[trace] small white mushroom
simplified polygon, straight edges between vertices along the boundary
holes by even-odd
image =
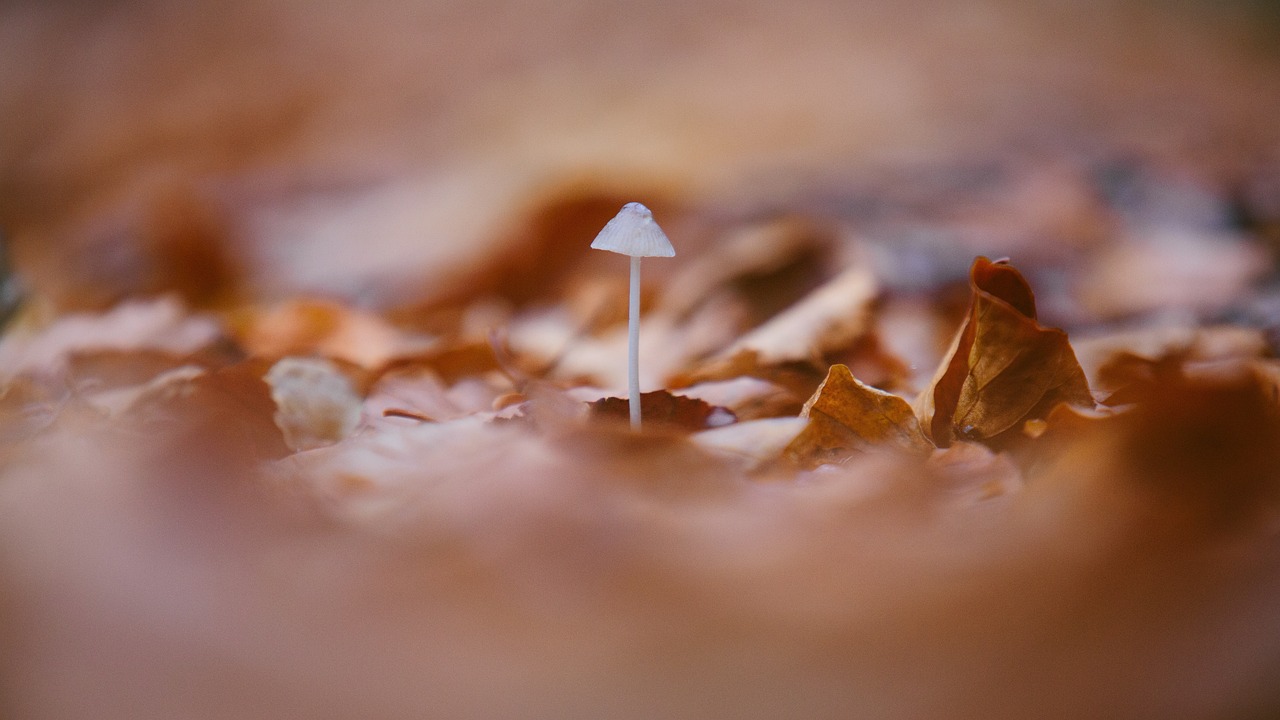
[[[675,255],[674,249],[666,235],[656,223],[650,210],[639,202],[626,203],[616,216],[607,223],[591,244],[591,248],[605,250],[630,256],[629,339],[628,371],[630,420],[632,429],[639,429],[641,425],[641,407],[638,364],[639,346],[640,262],[642,257],[671,257]]]

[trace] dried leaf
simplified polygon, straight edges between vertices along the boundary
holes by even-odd
[[[464,302],[483,296],[499,296],[519,308],[538,300],[558,299],[563,289],[592,265],[603,261],[590,252],[590,240],[621,206],[635,198],[578,183],[571,183],[550,191],[542,190],[526,203],[526,207],[469,267],[460,267],[432,288],[427,305],[438,305],[445,302]],[[676,214],[668,192],[656,187],[642,193],[647,203],[666,218]]]
[[[352,433],[360,419],[361,399],[350,381],[333,362],[320,358],[297,358],[289,357],[276,362],[264,377],[271,389],[271,396],[276,405],[275,422],[283,434],[286,444],[293,450],[308,450],[333,444],[340,441]]]
[[[959,438],[987,441],[1015,427],[1023,420],[1041,417],[1060,402],[1092,407],[1094,403],[1083,372],[1063,330],[1043,327],[1037,322],[1034,295],[1022,275],[1010,265],[980,257],[973,264],[970,275],[972,298],[969,313],[932,383],[918,399],[918,412],[924,433],[941,448]]]
[[[714,406],[702,400],[673,394],[664,390],[642,393],[640,402],[645,425],[655,425],[670,429],[697,431],[726,425],[736,421],[734,414],[725,408]],[[589,404],[593,416],[621,420],[629,419],[629,404],[626,398],[607,397]]]
[[[1062,449],[1047,455],[1044,466],[1054,466],[1053,473],[1067,482],[1099,484],[1112,489],[1137,494],[1129,499],[1142,507],[1142,516],[1157,524],[1157,532],[1216,532],[1245,527],[1260,520],[1274,524],[1276,503],[1280,496],[1280,395],[1265,363],[1241,363],[1211,376],[1170,377],[1160,384],[1140,388],[1130,411],[1087,424],[1068,418],[1068,424],[1076,426]],[[1114,497],[1110,504],[1117,505],[1121,497]]]
[[[377,368],[376,375],[380,378],[387,375],[419,373],[429,371],[437,375],[446,383],[452,383],[466,377],[481,375],[502,369],[493,347],[486,341],[464,341],[419,354],[397,357]]]
[[[185,446],[203,448],[211,453],[210,458],[226,453],[242,459],[269,459],[283,457],[290,452],[273,417],[277,409],[271,395],[271,388],[263,378],[269,368],[265,362],[253,360],[199,374],[176,385],[169,383],[157,393],[149,393],[130,406],[129,415],[139,428],[152,433],[153,439],[165,438],[168,446],[179,452]],[[203,455],[193,454],[179,460],[193,465],[202,462]]]
[[[681,389],[678,394],[703,400],[713,405],[728,408],[740,420],[796,416],[803,405],[803,399],[778,384],[748,376],[741,376],[730,380],[704,382]]]
[[[810,396],[825,377],[826,368],[833,362],[859,362],[865,359],[871,364],[880,364],[881,350],[875,342],[866,342],[871,326],[871,305],[877,294],[877,284],[868,269],[856,267],[839,275],[769,321],[744,336],[724,350],[685,373],[668,378],[673,386],[683,387],[707,381],[728,380],[745,376],[766,380],[785,388],[799,398]]]
[[[696,433],[691,439],[703,448],[732,457],[742,462],[746,471],[753,472],[779,460],[787,447],[808,425],[806,419],[798,417],[775,417],[764,419],[745,421]]]
[[[837,239],[835,233],[803,217],[787,216],[730,228],[718,236],[714,252],[695,255],[678,266],[660,301],[660,310],[683,319],[705,304],[722,301],[728,297],[743,303],[747,323],[744,328],[760,324],[801,300],[829,277],[832,251]]]
[[[46,374],[64,371],[74,356],[103,351],[149,351],[182,357],[209,347],[222,337],[221,329],[213,317],[189,314],[175,298],[162,298],[157,300],[124,302],[103,314],[76,314],[65,316],[37,333],[13,332],[0,339],[0,375],[12,376],[28,372]]]
[[[878,292],[878,285],[869,268],[858,266],[846,271],[811,293],[802,300],[743,337],[724,352],[721,357],[731,357],[747,352],[754,353],[759,362],[769,364],[821,359],[826,353],[842,349],[852,344],[868,330],[870,323],[870,307]]]
[[[1149,327],[1096,337],[1084,342],[1078,353],[1094,388],[1109,406],[1130,403],[1142,392],[1142,388],[1181,377],[1186,373],[1218,365],[1252,361],[1267,354],[1267,343],[1263,333],[1256,329],[1227,326],[1194,327],[1177,325]]]
[[[833,365],[826,379],[805,406],[801,416],[809,419],[806,429],[787,446],[786,455],[800,465],[811,468],[824,463],[841,462],[856,453],[878,448],[890,448],[924,453],[932,448],[921,432],[919,423],[909,403],[898,396],[867,386],[856,379],[846,365]]]
[[[499,390],[489,384],[477,379],[464,379],[451,386],[442,381],[439,375],[427,368],[403,368],[382,376],[373,387],[364,403],[365,424],[378,425],[380,418],[392,417],[407,418],[437,422],[452,420],[492,409]]]
[[[817,365],[810,361],[799,361],[776,364],[763,363],[754,351],[745,351],[726,358],[714,360],[704,364],[687,374],[672,377],[670,383],[673,387],[684,388],[707,382],[730,380],[746,377],[766,381],[783,388],[795,398],[793,412],[799,412],[803,404],[800,399],[810,397],[823,380],[824,375]]]
[[[1203,311],[1221,309],[1244,295],[1252,282],[1265,273],[1268,264],[1265,250],[1260,246],[1244,242],[1232,234],[1212,234],[1187,228],[1142,230],[1136,237],[1120,238],[1104,247],[1091,259],[1093,267],[1081,275],[1079,293],[1081,302],[1097,317],[1117,317],[1176,307]]]
[[[928,459],[926,468],[935,473],[947,489],[958,498],[972,502],[981,502],[1015,493],[1022,487],[1023,479],[1018,468],[1005,453],[996,453],[979,443],[957,442],[947,448],[939,450]]]
[[[83,394],[84,399],[92,406],[110,416],[117,416],[128,411],[138,405],[169,400],[190,390],[192,381],[204,374],[206,370],[196,365],[183,365],[156,374],[148,380],[132,386],[118,387]]]
[[[290,301],[268,309],[247,314],[240,324],[239,339],[249,354],[260,357],[277,358],[289,355],[320,355],[353,363],[366,368],[373,368],[399,357],[422,352],[432,345],[431,338],[410,336],[376,315],[356,310],[330,301],[300,299]]]

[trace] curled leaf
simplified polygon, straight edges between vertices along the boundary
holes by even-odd
[[[786,447],[786,456],[806,467],[845,460],[857,452],[864,452],[874,447],[885,447],[917,452],[927,452],[932,447],[922,434],[919,423],[909,403],[897,396],[868,386],[858,381],[846,365],[834,365],[814,395],[806,404],[801,415],[809,420],[808,426]]]
[[[969,312],[931,384],[917,402],[922,431],[939,447],[946,447],[956,439],[989,440],[1029,419],[1041,418],[1059,402],[1088,407],[1094,406],[1086,378],[1063,330],[1041,326],[1037,321],[1034,295],[1020,272],[1006,263],[978,257],[969,272],[972,297]]]

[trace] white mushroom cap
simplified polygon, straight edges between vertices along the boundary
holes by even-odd
[[[616,216],[607,223],[591,244],[591,248],[610,251],[634,257],[671,257],[675,255],[674,249],[666,235],[654,220],[651,211],[641,203],[633,202],[626,204]]]

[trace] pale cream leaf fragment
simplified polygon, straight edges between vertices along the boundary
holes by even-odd
[[[349,436],[355,429],[361,417],[362,401],[351,382],[334,363],[326,359],[287,357],[274,364],[264,377],[276,406],[274,421],[283,434],[286,445],[294,451],[307,450],[334,444]]]

